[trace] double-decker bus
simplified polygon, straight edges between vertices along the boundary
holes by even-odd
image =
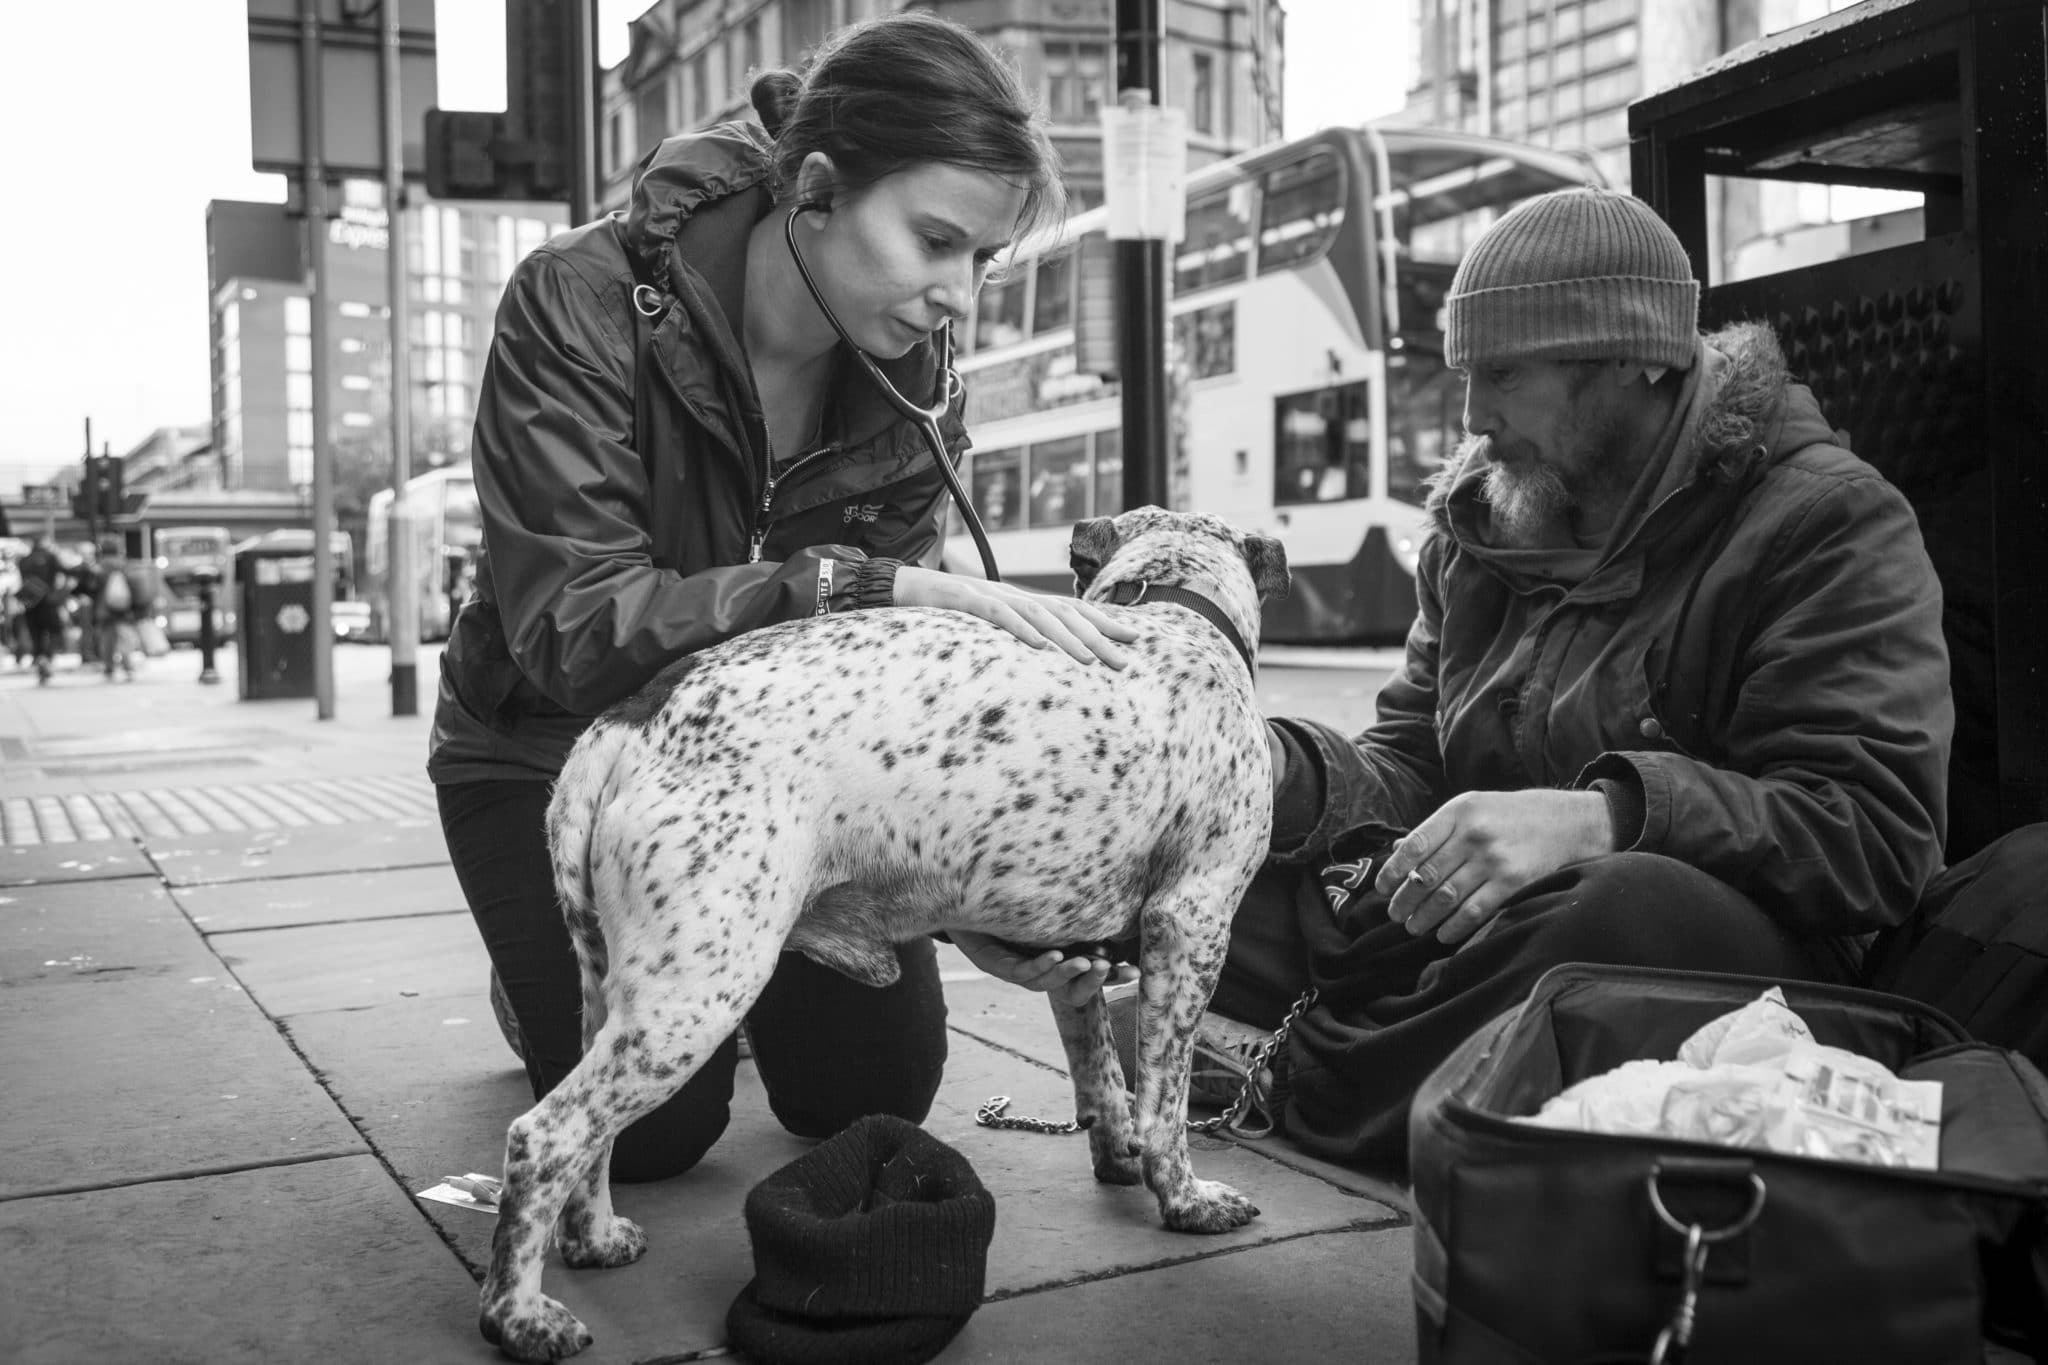
[[[467,592],[482,534],[480,511],[470,465],[466,463],[428,470],[407,482],[407,502],[413,534],[412,559],[412,591],[417,599],[421,640],[446,639],[455,611]],[[367,510],[365,588],[371,611],[371,636],[378,641],[387,640],[391,600],[389,522],[394,493],[388,488],[373,495]]]
[[[232,535],[226,526],[166,526],[155,528],[151,536],[151,550],[161,587],[156,604],[158,623],[172,644],[198,643],[201,632],[201,581],[208,576],[217,587],[215,625],[218,641],[232,641],[237,626],[227,587],[230,579]]]
[[[1263,639],[1289,643],[1398,642],[1411,622],[1425,485],[1462,435],[1462,384],[1442,361],[1441,303],[1466,246],[1503,211],[1531,195],[1601,179],[1580,157],[1477,136],[1369,126],[1326,130],[1204,168],[1189,177],[1184,236],[1171,253],[1171,502],[1179,509],[1210,512],[1283,541],[1295,579],[1288,598],[1266,605]],[[1077,214],[1056,234],[1019,244],[999,277],[983,287],[961,341],[967,424],[974,443],[961,473],[1006,580],[1067,592],[1067,544],[1073,522],[1122,510],[1121,409],[1117,384],[1096,374],[1089,353],[1108,349],[1107,210]],[[978,575],[980,567],[956,515],[945,565]]]

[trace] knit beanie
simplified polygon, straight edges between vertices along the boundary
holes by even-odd
[[[1524,202],[1496,221],[1473,245],[1458,268],[1446,301],[1445,360],[1453,369],[1492,359],[1575,360],[1628,359],[1676,369],[1689,369],[1696,355],[1699,287],[1678,237],[1644,202],[1626,194],[1588,187],[1556,191]]]
[[[987,1249],[994,1229],[994,1202],[964,1157],[911,1122],[889,1115],[866,1116],[754,1186],[743,1206],[757,1273],[728,1310],[729,1342],[761,1365],[918,1365],[939,1354],[977,1308],[983,1296]]]

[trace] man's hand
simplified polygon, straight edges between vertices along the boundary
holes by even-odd
[[[1444,943],[1464,943],[1490,924],[1502,905],[1524,886],[1560,868],[1614,851],[1614,833],[1605,798],[1598,792],[1534,789],[1511,792],[1468,792],[1450,800],[1401,840],[1375,880],[1379,893],[1392,895],[1388,916],[1417,936],[1434,931]]]
[[[975,966],[992,976],[1030,990],[1050,993],[1061,1003],[1078,1011],[1107,984],[1120,984],[1136,980],[1139,972],[1129,964],[1116,964],[1107,959],[1082,955],[1069,956],[1056,948],[1028,956],[987,935],[956,929],[948,931],[950,939]]]

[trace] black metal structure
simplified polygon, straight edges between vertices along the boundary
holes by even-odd
[[[2048,817],[2048,269],[2048,38],[2048,5],[2039,0],[1867,0],[1864,4],[1733,51],[1686,82],[1631,106],[1632,186],[1677,231],[1703,284],[1704,325],[1754,318],[1774,326],[1795,376],[1812,388],[1830,422],[1911,499],[1942,583],[1958,723],[1951,773],[1949,861],[1955,862],[2005,830]],[[1925,194],[1924,240],[1747,281],[1719,282],[1710,268],[1706,215],[1712,176],[1911,189]]]

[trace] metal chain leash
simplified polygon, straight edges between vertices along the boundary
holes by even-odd
[[[1311,986],[1293,1005],[1277,1029],[1253,1050],[1247,1068],[1246,1078],[1231,1105],[1221,1115],[1203,1120],[1186,1120],[1190,1132],[1211,1133],[1226,1129],[1234,1131],[1252,1102],[1257,1082],[1300,1018],[1314,1003],[1319,993]],[[996,1095],[985,1102],[976,1110],[975,1123],[985,1127],[1036,1132],[1051,1135],[1064,1135],[1082,1131],[1085,1126],[1076,1120],[1056,1121],[1030,1116],[1007,1116],[1006,1111],[1012,1101],[1009,1095]]]

